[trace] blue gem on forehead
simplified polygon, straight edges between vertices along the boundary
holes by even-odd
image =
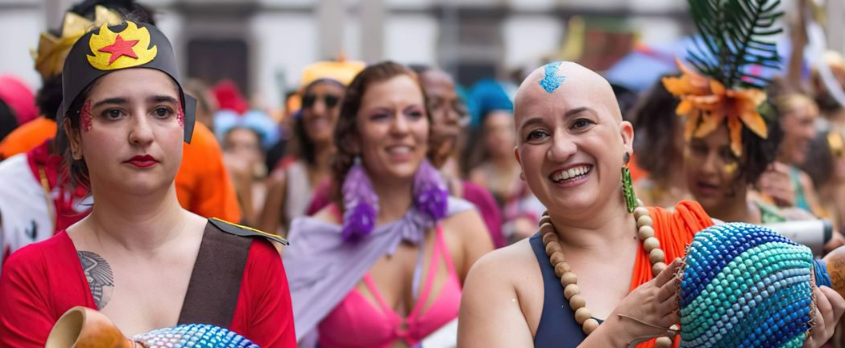
[[[558,75],[558,71],[561,64],[561,62],[554,62],[544,65],[544,78],[540,82],[540,84],[544,89],[547,93],[551,93],[558,88],[566,80],[566,76],[562,75]]]

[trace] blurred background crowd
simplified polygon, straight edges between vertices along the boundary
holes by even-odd
[[[746,136],[744,157],[731,154],[727,128],[690,141],[684,137],[684,120],[674,115],[679,102],[659,83],[661,77],[678,75],[675,59],[684,59],[695,37],[686,2],[667,0],[462,0],[448,1],[426,0],[148,0],[140,6],[173,43],[191,94],[199,100],[198,119],[214,150],[186,157],[196,173],[194,181],[176,180],[181,191],[209,191],[201,201],[180,195],[180,200],[195,211],[231,219],[259,229],[284,234],[293,218],[314,213],[326,205],[334,150],[333,130],[347,83],[369,63],[389,59],[409,66],[420,75],[435,122],[436,164],[449,182],[452,194],[472,201],[479,209],[497,247],[532,235],[543,208],[520,178],[520,167],[514,158],[513,99],[516,87],[529,71],[549,61],[569,59],[603,74],[612,84],[624,116],[635,125],[636,147],[632,169],[639,197],[648,205],[672,207],[679,199],[697,199],[711,216],[722,220],[764,223],[824,219],[837,231],[845,227],[845,163],[842,134],[845,123],[845,69],[840,51],[845,48],[844,3],[837,1],[783,1],[784,29],[777,42],[783,64],[778,70],[760,66],[761,74],[774,80],[766,92],[777,117],[766,122],[776,129],[766,140]],[[15,129],[41,127],[55,115],[56,73],[33,62],[45,45],[61,45],[67,8],[88,20],[95,21],[95,3],[115,8],[139,6],[126,1],[2,0],[0,6],[0,140],[0,156],[5,158],[32,150],[55,131],[55,127],[16,136]],[[830,248],[842,243],[840,232],[826,238]],[[200,182],[217,180],[207,188],[198,188]],[[41,31],[53,39],[39,38]],[[222,162],[219,172],[211,167]]]

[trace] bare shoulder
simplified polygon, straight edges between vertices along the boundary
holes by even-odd
[[[541,316],[544,296],[542,275],[538,263],[528,240],[523,240],[512,245],[488,253],[482,257],[473,265],[466,280],[462,298],[459,331],[459,347],[498,347],[531,346]]]
[[[206,227],[210,220],[206,218],[189,211],[183,209],[183,213],[186,219],[186,227],[185,231],[197,235],[201,236],[204,232]]]
[[[473,230],[481,230],[486,231],[486,227],[478,212],[474,209],[470,209],[452,215],[440,221],[441,225],[447,233],[461,233]]]
[[[489,277],[491,282],[504,282],[512,284],[524,284],[525,281],[536,282],[542,289],[542,277],[539,265],[530,244],[528,238],[511,245],[495,250],[486,254],[479,259],[471,269],[469,277],[477,277],[485,279]]]

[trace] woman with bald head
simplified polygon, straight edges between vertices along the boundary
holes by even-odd
[[[547,209],[538,233],[528,239],[486,255],[474,265],[465,283],[460,316],[459,343],[462,348],[484,347],[670,347],[679,319],[679,279],[676,274],[685,250],[696,232],[714,224],[697,202],[681,202],[671,211],[639,206],[635,196],[626,193],[632,190],[626,166],[631,154],[634,137],[632,125],[623,120],[610,85],[599,75],[574,63],[554,62],[534,71],[521,85],[515,101],[516,157],[522,168],[521,177]],[[831,334],[830,330],[815,330],[813,342],[822,342]]]

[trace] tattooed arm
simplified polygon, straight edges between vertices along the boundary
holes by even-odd
[[[77,253],[92,295],[97,306],[98,310],[102,310],[108,303],[114,290],[113,272],[106,260],[96,253],[88,251],[78,251]]]

